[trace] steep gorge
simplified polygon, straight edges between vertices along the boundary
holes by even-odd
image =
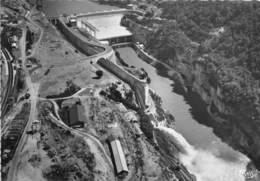
[[[202,123],[212,127],[215,133],[226,143],[246,154],[251,158],[258,169],[260,168],[260,126],[259,81],[249,69],[242,65],[237,55],[229,56],[228,51],[223,48],[226,52],[219,50],[220,46],[229,46],[225,44],[222,45],[223,38],[228,39],[230,35],[230,27],[222,34],[218,35],[209,33],[202,41],[196,41],[191,39],[180,26],[180,22],[173,20],[157,20],[146,18],[140,21],[135,17],[130,16],[122,21],[133,33],[136,42],[140,42],[144,44],[147,52],[151,54],[159,60],[167,64],[180,74],[180,77],[184,80],[179,80],[179,82],[184,82],[183,86],[188,92],[183,91],[182,94],[188,98],[192,94],[198,94],[205,103],[205,108],[212,117],[214,121],[209,121]]]

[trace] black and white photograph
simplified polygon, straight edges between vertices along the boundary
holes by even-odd
[[[0,55],[0,89],[1,177],[0,181],[260,181],[260,0],[1,0],[0,15],[1,50]]]

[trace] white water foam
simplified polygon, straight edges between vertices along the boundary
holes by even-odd
[[[198,181],[245,181],[245,177],[240,173],[244,171],[249,160],[247,157],[241,154],[241,157],[235,162],[229,162],[222,159],[216,156],[212,153],[206,150],[202,150],[196,149],[191,145],[187,141],[181,134],[177,132],[173,129],[165,127],[166,126],[159,125],[157,128],[167,133],[173,137],[173,138],[179,142],[177,144],[183,147],[185,153],[180,153],[180,161],[191,173],[195,175]]]

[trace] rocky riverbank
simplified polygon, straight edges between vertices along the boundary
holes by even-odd
[[[212,51],[206,50],[206,46],[212,46],[217,41],[215,36],[207,40],[208,45],[198,43],[191,40],[179,27],[178,22],[172,20],[164,21],[166,20],[157,21],[147,18],[141,20],[133,16],[129,16],[122,22],[133,32],[135,41],[141,42],[146,46],[146,51],[154,56],[159,60],[167,64],[179,73],[181,80],[178,82],[186,82],[182,85],[190,92],[182,94],[197,93],[206,104],[206,109],[215,121],[206,123],[206,124],[214,128],[214,132],[226,142],[235,148],[248,155],[254,162],[259,169],[260,166],[260,137],[259,116],[260,114],[258,81],[252,77],[250,73],[244,68],[240,66],[235,58],[228,58],[218,53]]]
[[[145,45],[145,51],[157,58],[160,61],[167,64],[179,74],[178,76],[164,73],[176,82],[181,83],[183,87],[180,93],[189,99],[189,95],[194,94],[198,95],[204,104],[205,110],[210,114],[214,121],[209,121],[203,124],[213,127],[215,133],[228,144],[246,154],[250,157],[259,169],[260,157],[260,116],[258,68],[258,64],[253,61],[257,59],[257,53],[251,54],[256,51],[256,48],[247,51],[247,56],[242,55],[246,47],[240,46],[239,41],[254,47],[252,36],[246,43],[243,38],[248,36],[249,28],[240,29],[248,22],[254,21],[250,17],[258,18],[258,14],[254,14],[259,6],[248,3],[235,4],[227,3],[224,9],[221,3],[207,3],[203,9],[200,3],[189,4],[170,2],[158,3],[134,3],[133,7],[143,9],[146,13],[146,17],[140,17],[132,15],[128,15],[122,19],[122,24],[127,27],[134,35],[134,42],[140,42]],[[229,7],[233,7],[237,11],[229,12],[228,16],[233,16],[233,22],[240,23],[240,27],[235,27],[228,17],[208,22],[206,21],[213,13],[226,11]],[[240,7],[247,7],[252,9],[251,16]],[[215,25],[223,24],[226,20],[226,27],[219,28]],[[211,7],[215,6],[215,9],[210,12],[207,11],[207,6]],[[201,11],[201,16],[190,16],[194,13]],[[160,66],[153,63],[160,73]],[[238,17],[242,16],[248,21],[243,21]],[[206,23],[216,27],[207,28]],[[234,38],[239,32],[241,38]],[[253,35],[257,38],[259,34],[255,33]],[[215,17],[222,16],[218,13]],[[258,26],[255,22],[254,27]],[[160,14],[154,13],[160,11]],[[208,16],[202,19],[204,15]],[[152,7],[156,7],[151,11]]]

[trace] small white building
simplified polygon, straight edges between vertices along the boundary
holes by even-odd
[[[17,47],[18,49],[18,46],[16,42],[12,42],[11,45],[11,47],[16,49]]]
[[[123,174],[127,174],[128,173],[128,169],[125,157],[121,144],[119,140],[114,140],[110,142],[112,153],[114,160],[117,174],[119,175]]]

